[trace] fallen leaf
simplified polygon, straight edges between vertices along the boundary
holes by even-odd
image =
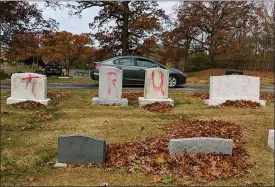
[[[161,182],[163,178],[162,176],[156,175],[151,178],[150,183],[154,183]]]
[[[1,165],[0,168],[1,171],[5,171],[7,168]]]
[[[29,177],[28,180],[29,182],[33,182],[34,180],[34,178],[33,177]]]
[[[162,157],[157,157],[155,161],[156,163],[161,164],[165,162],[165,159],[161,156]]]

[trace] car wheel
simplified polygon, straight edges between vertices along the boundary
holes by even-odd
[[[176,87],[178,83],[177,77],[175,76],[169,76],[169,87],[172,88]]]

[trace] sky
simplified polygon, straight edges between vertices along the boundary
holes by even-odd
[[[59,24],[59,31],[61,31],[65,30],[74,34],[78,34],[92,32],[92,33],[94,32],[90,29],[88,24],[92,22],[94,17],[95,17],[100,9],[99,7],[94,7],[84,10],[82,14],[82,18],[81,19],[77,17],[70,17],[68,13],[69,13],[69,9],[65,9],[61,10],[59,9],[55,10],[51,8],[45,8],[44,6],[44,2],[39,1],[41,2],[35,2],[38,3],[38,8],[40,9],[44,9],[43,14],[44,19],[52,18],[56,20]],[[158,1],[159,7],[165,10],[166,14],[171,15],[173,14],[173,6],[178,2],[176,1],[160,1],[159,3]]]

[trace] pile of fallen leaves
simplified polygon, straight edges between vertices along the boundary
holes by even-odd
[[[209,97],[209,93],[207,92],[195,92],[190,96],[197,98],[204,99],[208,99]]]
[[[227,106],[239,108],[254,108],[254,109],[261,106],[260,103],[251,101],[243,100],[237,100],[233,101],[229,100],[226,100],[226,102],[222,103],[221,106]]]
[[[143,93],[141,92],[125,92],[127,93],[122,93],[122,98],[127,98],[129,100],[138,101],[138,97],[143,97]]]
[[[22,108],[35,109],[42,108],[46,106],[38,102],[34,101],[27,100],[29,101],[19,102],[12,105],[19,107],[17,108]]]
[[[121,95],[122,98],[127,98],[129,100],[134,101],[138,101],[138,97],[143,97],[143,93],[141,92],[125,92],[127,93],[122,93],[122,97]],[[93,97],[98,97],[98,94],[94,94]]]
[[[191,98],[192,97],[203,99],[209,99],[209,93],[207,92],[194,92],[191,94]],[[274,93],[261,93],[260,96],[261,99],[266,100],[272,100],[274,103]]]
[[[239,126],[233,123],[216,120],[206,121],[192,120],[182,120],[166,125],[162,128],[168,133],[160,137],[148,138],[138,141],[121,144],[107,144],[108,150],[107,162],[103,165],[109,167],[114,166],[116,167],[127,166],[129,172],[134,172],[139,170],[159,176],[174,174],[178,176],[190,177],[194,179],[206,179],[210,180],[221,179],[227,179],[230,177],[235,177],[240,176],[246,173],[251,173],[251,169],[252,165],[249,160],[249,156],[243,148],[245,142]],[[233,150],[232,155],[223,154],[186,153],[170,156],[168,148],[169,140],[173,138],[190,138],[193,137],[213,137],[224,138],[233,140]]]
[[[59,98],[69,97],[70,95],[70,93],[62,92],[60,93],[50,92],[47,94],[48,98],[54,99]]]
[[[274,93],[261,93],[260,98],[264,100],[270,100],[274,102]]]
[[[162,102],[156,102],[154,103],[148,104],[142,107],[143,108],[149,111],[154,112],[160,112],[162,113],[167,112],[173,109],[173,106],[169,104]]]

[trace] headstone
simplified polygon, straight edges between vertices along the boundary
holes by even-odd
[[[103,164],[105,161],[107,155],[106,144],[105,140],[103,139],[98,139],[91,137],[79,135],[63,135],[58,137],[58,163],[76,164],[79,163],[87,164],[90,163]]]
[[[128,104],[128,99],[126,98],[121,98],[122,94],[122,84],[123,70],[111,67],[106,67],[108,68],[100,68],[99,71],[99,92],[98,97],[94,97],[92,100],[92,104],[104,104],[111,105],[115,104],[118,105],[127,106]]]
[[[47,77],[44,75],[33,73],[13,73],[11,77],[11,97],[7,98],[7,104],[12,104],[29,100],[38,102],[42,104],[47,105],[49,104],[50,100],[47,96]]]
[[[269,129],[268,140],[268,146],[272,149],[274,150],[274,129],[270,130]]]
[[[230,139],[213,138],[207,137],[196,137],[192,138],[174,139],[170,139],[169,146],[169,151],[171,155],[176,153],[177,154],[181,154],[186,152],[201,153],[207,153],[205,154],[213,153],[232,154],[232,151],[233,141]]]
[[[211,76],[210,79],[210,94],[209,99],[204,100],[204,103],[210,105],[218,105],[223,103],[227,100],[247,100],[260,103],[261,105],[265,106],[266,102],[265,100],[260,100],[260,79],[259,77],[240,75],[224,75],[222,76]]]
[[[151,69],[146,69],[145,76],[144,95],[144,97],[139,97],[139,106],[143,106],[149,104],[157,102],[162,102],[170,104],[173,106],[174,105],[174,101],[170,98],[168,98],[169,72],[168,70],[160,68],[149,68]]]

